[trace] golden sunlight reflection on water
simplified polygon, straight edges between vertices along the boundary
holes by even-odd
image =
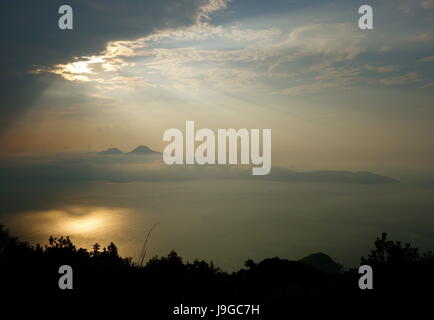
[[[34,211],[23,213],[17,216],[10,224],[11,229],[23,235],[25,239],[33,243],[37,242],[43,244],[47,243],[48,236],[70,236],[74,244],[81,247],[90,248],[96,242],[106,246],[109,242],[114,241],[117,245],[129,232],[129,228],[133,213],[132,211],[124,208],[100,207],[88,207],[76,206],[53,210],[43,211]]]

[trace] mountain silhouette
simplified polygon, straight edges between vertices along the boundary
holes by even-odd
[[[103,151],[97,152],[97,154],[104,155],[119,155],[124,153],[120,150],[116,148],[108,148],[108,149]]]
[[[385,176],[366,171],[360,171],[356,172],[339,170],[327,170],[313,171],[299,172],[283,168],[274,168],[268,177],[269,179],[278,181],[309,182],[341,183],[375,184],[390,184],[399,183],[399,181],[390,177]]]
[[[133,150],[128,153],[129,154],[137,155],[150,154],[160,154],[160,152],[157,152],[153,150],[146,146],[142,145],[140,145]]]
[[[162,153],[153,150],[148,147],[143,145],[140,145],[128,153],[123,152],[117,148],[113,147],[114,148],[109,148],[105,150],[98,152],[97,153],[97,154],[102,155],[119,155],[123,154],[136,155],[147,155],[156,154],[160,154]]]
[[[342,272],[342,266],[334,261],[331,257],[323,253],[319,252],[320,253],[316,253],[306,256],[298,261],[309,265],[317,269],[325,272],[331,274],[338,274]]]

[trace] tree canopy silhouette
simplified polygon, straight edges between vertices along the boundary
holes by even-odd
[[[12,236],[4,226],[0,225],[0,276],[1,290],[12,296],[16,294],[31,299],[41,297],[52,299],[62,297],[74,298],[81,297],[135,301],[148,306],[150,310],[167,310],[167,307],[156,308],[162,304],[168,306],[180,303],[202,304],[217,303],[256,303],[273,306],[274,313],[285,312],[284,308],[288,303],[299,306],[300,301],[312,303],[342,304],[346,301],[360,301],[364,299],[371,302],[381,296],[382,300],[398,296],[410,299],[424,294],[434,286],[434,255],[429,251],[423,253],[409,244],[388,240],[386,233],[375,240],[374,247],[366,257],[361,257],[361,264],[369,264],[374,270],[374,290],[361,291],[358,287],[359,275],[356,268],[338,272],[327,272],[303,262],[277,258],[271,258],[256,262],[250,259],[245,262],[244,268],[232,273],[223,272],[211,262],[196,260],[192,262],[186,262],[174,251],[163,257],[153,257],[145,264],[141,261],[134,262],[131,258],[121,257],[115,244],[111,242],[105,248],[96,242],[90,250],[75,247],[70,237],[50,237],[46,245],[31,245]],[[61,265],[70,265],[74,272],[74,290],[60,290],[58,285],[59,275],[58,270]]]

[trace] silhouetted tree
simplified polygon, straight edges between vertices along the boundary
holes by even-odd
[[[418,248],[413,248],[409,242],[404,244],[400,241],[388,240],[386,233],[382,233],[381,238],[377,238],[374,245],[376,247],[365,257],[361,258],[361,265],[370,265],[373,269],[375,277],[375,288],[386,295],[401,296],[407,296],[411,291],[413,296],[424,295],[427,289],[434,285],[434,255],[429,251],[421,254]]]
[[[121,257],[115,244],[111,242],[107,247],[102,247],[96,242],[90,251],[84,248],[77,248],[69,237],[49,237],[47,245],[31,245],[11,236],[6,228],[0,224],[0,282],[2,291],[22,297],[27,294],[29,298],[42,297],[51,299],[58,297],[68,302],[75,296],[97,297],[115,302],[126,298],[138,301],[139,305],[146,304],[146,310],[156,310],[158,305],[164,302],[166,306],[161,310],[167,310],[167,306],[179,303],[201,304],[230,303],[259,303],[267,305],[278,315],[279,311],[287,313],[286,306],[301,306],[303,301],[312,305],[322,302],[330,305],[337,304],[341,305],[353,301],[366,304],[363,299],[377,299],[383,303],[390,297],[406,297],[407,301],[433,287],[434,259],[432,252],[422,253],[411,245],[389,240],[385,233],[375,241],[374,248],[366,258],[362,257],[361,262],[372,266],[374,271],[374,290],[361,292],[357,284],[360,276],[356,269],[337,274],[327,273],[302,262],[273,258],[257,262],[250,259],[245,262],[245,268],[231,274],[223,272],[212,263],[198,260],[186,263],[174,250],[164,257],[153,257],[143,267],[140,261],[135,265],[130,258]],[[60,291],[57,282],[59,278],[58,267],[64,264],[72,265],[74,272],[74,291]]]

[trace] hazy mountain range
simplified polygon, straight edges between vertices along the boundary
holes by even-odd
[[[162,153],[153,150],[146,146],[142,145],[140,145],[131,151],[126,153],[122,151],[117,148],[109,148],[105,150],[98,152],[97,153],[97,154],[102,155],[120,155],[124,154],[139,155],[161,154]]]
[[[330,182],[349,183],[372,184],[381,184],[398,183],[399,181],[393,178],[389,177],[366,171],[358,171],[358,172],[338,170],[325,170],[315,171],[299,172],[282,168],[273,168],[270,174],[270,179],[278,181],[308,182]]]
[[[348,171],[330,170],[299,172],[287,168],[273,167],[270,174],[265,176],[251,176],[251,166],[245,165],[165,165],[161,159],[154,156],[163,154],[144,145],[141,145],[128,152],[124,152],[114,147],[99,152],[83,153],[67,153],[39,158],[32,163],[24,159],[15,163],[0,161],[0,177],[5,181],[64,181],[101,181],[122,183],[123,182],[160,181],[205,180],[238,179],[251,179],[269,181],[292,182],[346,183],[357,184],[384,184],[399,183],[396,179],[366,171]],[[146,167],[147,163],[162,162],[159,167]],[[135,164],[144,164],[136,168]]]

